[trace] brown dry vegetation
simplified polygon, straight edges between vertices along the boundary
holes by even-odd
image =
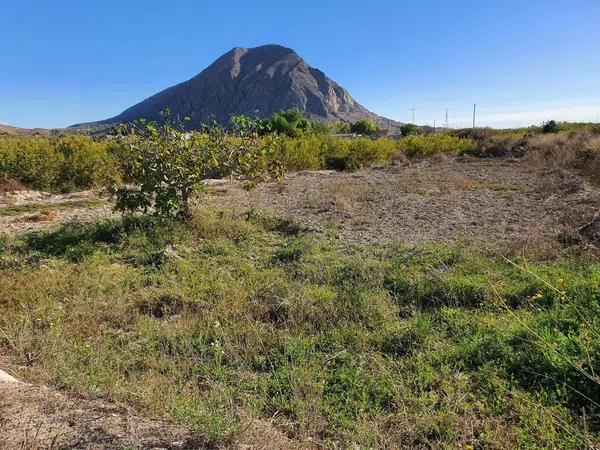
[[[560,248],[558,236],[568,234],[591,219],[600,208],[600,193],[588,182],[567,172],[540,165],[532,165],[524,159],[478,159],[464,157],[406,163],[352,173],[330,172],[306,172],[288,176],[282,184],[265,184],[250,192],[243,190],[241,186],[227,182],[218,183],[211,204],[246,209],[267,210],[275,214],[291,217],[312,229],[327,230],[344,240],[367,243],[399,243],[415,245],[431,242],[467,242],[497,247],[524,248],[541,252]]]

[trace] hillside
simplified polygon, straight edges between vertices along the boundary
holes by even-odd
[[[0,134],[15,135],[24,135],[28,136],[33,135],[42,135],[46,136],[50,135],[51,131],[50,129],[42,128],[31,128],[33,129],[15,127],[10,125],[0,124]]]
[[[228,123],[232,114],[254,115],[258,111],[259,115],[265,117],[282,110],[297,108],[310,118],[327,122],[345,121],[372,120],[384,129],[397,130],[401,124],[373,113],[355,101],[347,91],[319,70],[310,66],[292,49],[276,45],[268,45],[254,48],[235,48],[225,54],[196,76],[184,82],[166,89],[127,109],[117,116],[97,122],[74,125],[79,128],[91,128],[143,118],[151,120],[161,120],[160,112],[168,107],[175,116],[190,117],[192,127],[214,120],[224,124]]]

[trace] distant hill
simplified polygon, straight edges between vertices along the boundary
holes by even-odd
[[[169,108],[173,116],[190,117],[191,128],[214,120],[227,125],[232,114],[244,114],[252,116],[256,111],[264,118],[278,111],[297,108],[310,118],[327,122],[352,122],[363,119],[371,119],[381,128],[396,132],[401,124],[373,113],[355,101],[349,93],[321,71],[310,66],[293,50],[277,45],[268,45],[254,48],[235,48],[225,54],[200,73],[189,80],[166,89],[131,107],[114,117],[96,122],[73,125],[77,128],[97,129],[112,124],[132,121],[140,118],[161,121],[160,111]]]
[[[0,134],[15,135],[25,135],[23,136],[40,135],[48,136],[52,133],[50,129],[40,128],[34,128],[32,129],[15,127],[13,126],[0,124]]]

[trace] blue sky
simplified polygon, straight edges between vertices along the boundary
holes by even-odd
[[[538,123],[548,119],[596,121],[600,113],[600,0],[408,1],[220,1],[142,1],[0,0],[0,41],[3,47],[0,68],[0,122],[26,127],[58,127],[110,117],[154,93],[193,76],[234,46],[251,47],[269,43],[287,45],[350,91],[357,100],[375,112],[402,121],[411,121],[410,108],[417,108],[414,119],[420,124],[442,123],[447,107],[450,126],[469,126],[474,102],[478,104],[478,125],[502,127]]]

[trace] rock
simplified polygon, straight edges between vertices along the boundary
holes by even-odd
[[[297,108],[311,119],[329,122],[342,121],[372,120],[382,128],[397,132],[401,124],[372,113],[353,99],[349,93],[319,70],[310,66],[293,50],[277,45],[266,45],[254,48],[234,48],[219,58],[205,70],[189,80],[166,89],[131,107],[115,117],[97,122],[72,125],[76,128],[101,129],[117,123],[128,122],[141,118],[160,122],[164,119],[160,113],[169,107],[173,117],[190,117],[189,128],[197,128],[202,123],[209,123],[213,120],[228,126],[232,114],[244,114],[252,117],[258,111],[260,116],[267,117],[278,111]]]
[[[24,384],[15,378],[5,372],[1,370],[0,371],[0,383],[22,384]]]

